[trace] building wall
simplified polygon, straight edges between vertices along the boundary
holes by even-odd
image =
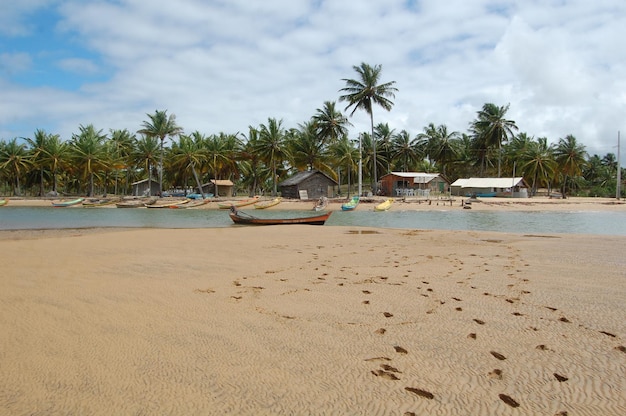
[[[300,199],[299,191],[306,190],[309,199],[317,199],[323,196],[329,197],[329,187],[335,185],[322,174],[317,175],[314,175],[304,180],[296,185],[288,186],[284,186],[280,188],[281,194],[284,198]]]

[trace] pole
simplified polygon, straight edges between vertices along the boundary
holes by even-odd
[[[359,161],[358,170],[359,168],[358,177],[358,194],[360,198],[362,195],[362,143],[361,145],[362,138],[362,134],[359,134]]]
[[[617,154],[617,173],[616,194],[616,199],[619,200],[621,195],[621,176],[620,155],[620,131],[618,131],[618,135]]]

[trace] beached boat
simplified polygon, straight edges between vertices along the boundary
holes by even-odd
[[[7,205],[9,200],[7,199],[0,199],[0,207],[5,206]]]
[[[314,211],[321,211],[325,210],[328,204],[328,198],[324,196],[320,197],[316,204],[313,208]]]
[[[68,200],[52,201],[51,203],[53,207],[66,207],[73,206],[79,204],[83,202],[84,198],[76,198],[78,199]]]
[[[102,206],[111,205],[115,203],[120,200],[117,198],[103,198],[101,199],[94,199],[84,200],[82,203],[83,207],[98,207]]]
[[[358,205],[360,200],[359,196],[353,196],[349,201],[341,205],[341,209],[344,211],[350,211],[355,209]]]
[[[258,196],[254,196],[254,197],[247,199],[241,200],[229,201],[218,203],[218,208],[223,209],[228,209],[232,207],[233,206],[237,207],[241,207],[254,204],[254,203],[258,202],[259,197]]]
[[[261,201],[254,204],[254,208],[257,209],[264,209],[278,205],[282,200],[284,198],[280,197],[279,197],[269,200]]]
[[[183,199],[185,200],[181,200],[162,202],[156,202],[152,204],[143,204],[148,208],[168,208],[172,206],[179,205],[187,204],[192,200],[188,199]]]
[[[156,203],[157,199],[155,197],[148,199],[143,198],[141,199],[137,199],[125,200],[118,202],[115,204],[117,208],[137,208],[144,207]]]
[[[237,224],[258,225],[287,225],[291,224],[310,225],[324,225],[325,221],[329,218],[332,213],[332,210],[323,214],[311,216],[291,218],[261,218],[255,217],[247,213],[240,211],[235,207],[231,207],[229,214],[232,221]]]
[[[387,200],[377,205],[374,209],[376,211],[386,211],[390,209],[393,202],[393,200],[391,199],[387,199]]]
[[[185,209],[192,208],[200,206],[207,204],[211,201],[209,198],[203,198],[205,199],[200,199],[190,200],[187,202],[179,204],[169,206],[169,208],[176,209]]]

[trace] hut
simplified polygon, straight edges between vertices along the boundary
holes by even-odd
[[[234,183],[229,180],[220,180],[212,179],[207,183],[202,185],[203,193],[208,194],[212,194],[216,196],[231,197],[233,196]]]
[[[297,172],[296,174],[284,181],[278,184],[282,197],[296,199],[317,199],[323,196],[328,198],[332,193],[333,187],[338,186],[338,183],[323,172],[316,170]]]
[[[151,179],[150,181],[146,179],[131,183],[132,189],[132,196],[155,196],[160,195],[160,191],[161,191],[159,182]]]
[[[459,179],[451,184],[451,191],[453,195],[462,196],[491,197],[503,197],[528,198],[528,186],[522,177],[508,177],[504,178],[465,178]]]
[[[384,175],[380,178],[381,186],[380,188],[384,195],[393,196],[429,196],[430,193],[438,193],[442,194],[448,192],[450,183],[444,176],[438,173],[410,172],[392,172]]]

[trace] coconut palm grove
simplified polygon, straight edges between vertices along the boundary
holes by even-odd
[[[451,181],[464,177],[524,176],[532,196],[540,189],[555,189],[566,195],[615,197],[618,162],[614,153],[589,156],[583,144],[570,133],[558,138],[536,137],[522,130],[518,121],[507,119],[508,105],[485,103],[468,122],[467,131],[450,131],[447,126],[431,123],[414,131],[398,130],[379,120],[385,112],[392,111],[397,88],[394,81],[382,82],[382,66],[363,63],[354,67],[354,77],[343,79],[345,87],[339,90],[337,101],[326,101],[306,120],[296,126],[287,126],[279,119],[269,117],[266,123],[249,127],[245,133],[202,132],[177,124],[175,114],[166,110],[157,110],[138,121],[136,131],[87,124],[78,126],[72,137],[61,137],[57,134],[37,129],[31,137],[0,140],[0,195],[26,196],[67,195],[129,194],[133,182],[146,179],[158,181],[161,190],[178,189],[195,189],[212,179],[232,181],[238,194],[277,194],[277,183],[302,170],[317,169],[335,179],[343,192],[353,192],[361,161],[362,181],[367,190],[376,193],[379,176],[394,171],[439,172]],[[359,111],[366,112],[371,123],[369,131],[350,133],[350,117]]]

